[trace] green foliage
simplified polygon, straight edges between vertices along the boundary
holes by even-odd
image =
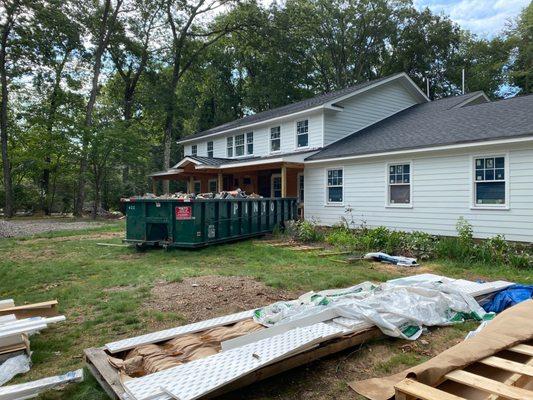
[[[351,229],[347,228],[345,224],[331,229],[326,233],[325,241],[329,244],[344,250],[367,252],[383,252],[393,255],[400,255],[414,257],[420,260],[442,259],[451,260],[469,265],[477,263],[488,265],[508,266],[520,269],[533,268],[533,248],[526,245],[508,242],[501,234],[483,241],[475,241],[473,237],[473,229],[470,223],[461,216],[456,223],[457,237],[438,237],[422,232],[414,232],[410,233],[390,230],[384,227]]]
[[[303,242],[318,242],[324,240],[324,235],[323,231],[319,228],[316,221],[311,221],[304,220],[300,221],[292,221],[286,224],[285,231],[286,234],[293,239]]]

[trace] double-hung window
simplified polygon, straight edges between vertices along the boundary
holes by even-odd
[[[487,206],[506,206],[507,191],[506,160],[505,156],[493,156],[491,157],[478,157],[474,158],[474,166],[475,170],[474,181],[474,206],[482,207]]]
[[[411,165],[408,163],[403,163],[401,164],[389,164],[388,169],[388,205],[411,205]]]
[[[231,158],[232,156],[233,158],[233,137],[229,136],[231,137],[227,137],[227,157]]]
[[[253,155],[253,132],[250,132],[246,133],[246,138],[247,154],[251,155],[252,153]]]
[[[342,204],[343,200],[343,169],[327,169],[327,204]]]
[[[191,148],[191,155],[193,156],[197,156],[197,145],[192,145]]]
[[[308,120],[303,120],[301,121],[297,121],[296,125],[297,137],[297,147],[307,147],[309,143],[308,142]]]
[[[235,156],[242,156],[246,153],[243,152],[245,151],[244,134],[240,134],[235,136]]]
[[[208,143],[207,141],[207,155],[209,158],[213,158],[213,141],[209,141]]]
[[[270,146],[271,152],[275,152],[280,151],[280,127],[278,126],[276,127],[272,127],[270,130]]]

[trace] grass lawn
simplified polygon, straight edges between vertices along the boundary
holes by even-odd
[[[349,286],[365,280],[383,281],[409,273],[433,272],[455,277],[511,280],[529,284],[533,283],[531,271],[509,270],[484,266],[466,267],[448,262],[431,262],[418,269],[404,269],[365,262],[357,264],[342,264],[308,253],[299,253],[286,249],[270,247],[255,240],[211,247],[195,251],[164,251],[156,250],[139,253],[130,248],[97,246],[99,242],[120,243],[124,227],[123,222],[114,222],[95,229],[69,232],[59,232],[28,238],[0,239],[0,298],[13,298],[17,304],[59,299],[60,312],[67,316],[67,321],[49,328],[31,339],[33,366],[30,372],[12,382],[23,382],[79,368],[83,365],[82,353],[84,348],[101,346],[107,342],[185,323],[190,320],[190,310],[182,305],[165,304],[155,308],[155,300],[165,303],[160,296],[159,287],[189,282],[188,277],[217,276],[254,278],[274,294],[295,295],[310,290]],[[469,323],[452,327],[435,329],[415,343],[392,339],[381,340],[335,355],[243,389],[226,398],[277,399],[352,399],[355,395],[347,388],[347,382],[356,379],[393,373],[423,361],[458,342],[476,325]],[[103,399],[108,398],[88,373],[85,382],[70,386],[64,391],[46,393],[42,399]],[[225,314],[228,309],[205,303],[200,293],[195,301],[213,315]],[[233,299],[227,300],[228,306],[236,311],[244,307],[236,294]],[[224,285],[215,290],[224,293]],[[264,295],[259,288],[256,296]]]

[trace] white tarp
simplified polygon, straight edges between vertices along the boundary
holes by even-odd
[[[376,286],[369,282],[345,289],[306,293],[296,300],[289,302],[279,302],[258,310],[254,314],[255,321],[269,327],[295,320],[332,308],[338,316],[348,318],[354,321],[354,325],[360,323],[364,326],[370,323],[377,326],[387,335],[412,340],[418,339],[425,326],[447,325],[463,321],[469,318],[480,320],[492,318],[492,315],[487,315],[470,294],[458,290],[450,283],[424,277],[413,277],[392,281]]]

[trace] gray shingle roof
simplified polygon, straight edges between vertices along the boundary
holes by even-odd
[[[346,156],[363,155],[444,145],[456,144],[533,135],[533,95],[523,96],[492,102],[453,108],[466,100],[470,95],[452,97],[428,103],[418,104],[370,126],[326,147],[305,160],[312,160],[330,159]]]
[[[203,165],[217,167],[224,164],[244,163],[245,162],[259,160],[266,160],[291,156],[299,154],[303,154],[313,152],[319,149],[310,149],[308,150],[297,151],[285,153],[279,153],[270,155],[262,156],[254,156],[238,158],[230,159],[232,158],[217,158],[201,156],[194,156],[190,155],[185,157],[195,160],[199,162]]]
[[[230,129],[241,127],[251,124],[269,120],[270,119],[287,115],[322,105],[351,93],[357,91],[386,79],[403,74],[400,73],[348,87],[341,90],[320,95],[294,103],[283,106],[251,115],[217,126],[207,130],[195,133],[184,138],[181,140],[188,140],[202,137]]]

